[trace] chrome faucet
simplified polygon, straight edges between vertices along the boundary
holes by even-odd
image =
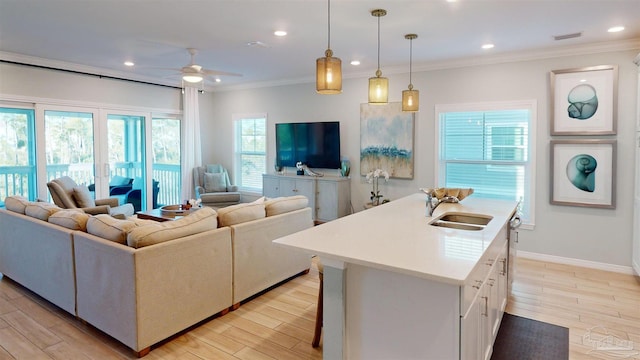
[[[433,216],[434,211],[440,204],[445,203],[458,203],[459,199],[454,196],[446,196],[441,199],[436,199],[434,205],[434,196],[435,192],[434,189],[427,189],[421,188],[420,190],[427,195],[426,206],[427,212],[427,216],[429,217]]]

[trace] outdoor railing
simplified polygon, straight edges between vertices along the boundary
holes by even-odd
[[[0,207],[4,207],[4,199],[10,195],[20,195],[35,201],[36,195],[35,166],[0,166]],[[153,173],[152,178],[159,182],[158,204],[182,204],[181,193],[181,182],[180,165],[168,164],[153,164],[152,169]],[[93,164],[58,164],[58,165],[47,165],[46,182],[65,176],[72,177],[78,184],[91,185],[94,181]],[[141,177],[140,163],[117,163],[110,172],[110,176],[118,175],[131,178]],[[44,195],[40,194],[40,198],[51,200],[49,194]]]

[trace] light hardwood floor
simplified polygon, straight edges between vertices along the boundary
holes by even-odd
[[[640,281],[634,276],[518,258],[515,281],[507,311],[513,314],[568,327],[570,331],[570,359],[612,359],[611,355],[596,348],[584,338],[590,328],[601,326],[591,331],[594,335],[603,333],[603,329],[620,339],[629,341],[640,354]],[[159,359],[322,359],[322,348],[314,349],[310,346],[313,333],[318,285],[318,275],[315,265],[309,274],[298,277],[244,304],[237,310],[205,322],[154,347],[144,359],[150,360]],[[1,278],[0,283],[0,359],[134,359],[132,352],[119,343],[45,301],[9,279]],[[639,354],[629,357],[640,359]]]

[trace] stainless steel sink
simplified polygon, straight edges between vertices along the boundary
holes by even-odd
[[[485,226],[479,225],[467,224],[450,222],[440,221],[436,221],[432,223],[429,225],[440,227],[450,228],[454,229],[463,230],[476,231],[483,230]]]
[[[447,213],[432,221],[429,225],[461,230],[476,231],[483,230],[487,224],[491,221],[492,217],[487,215],[463,213]]]
[[[438,220],[449,222],[469,224],[480,225],[487,225],[491,221],[492,217],[487,215],[477,214],[450,213],[449,213],[440,217]]]

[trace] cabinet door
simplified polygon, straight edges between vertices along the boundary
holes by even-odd
[[[324,221],[328,221],[336,219],[339,217],[338,210],[338,182],[321,181],[317,181],[317,188],[318,195],[317,200],[317,214],[318,220]]]
[[[460,351],[461,355],[461,360],[482,360],[483,358],[481,331],[482,317],[481,298],[478,296],[469,309],[466,315],[461,320],[460,341],[461,347]]]
[[[263,176],[263,195],[269,198],[275,198],[280,196],[279,183],[280,183],[279,179],[274,177],[268,176]]]

